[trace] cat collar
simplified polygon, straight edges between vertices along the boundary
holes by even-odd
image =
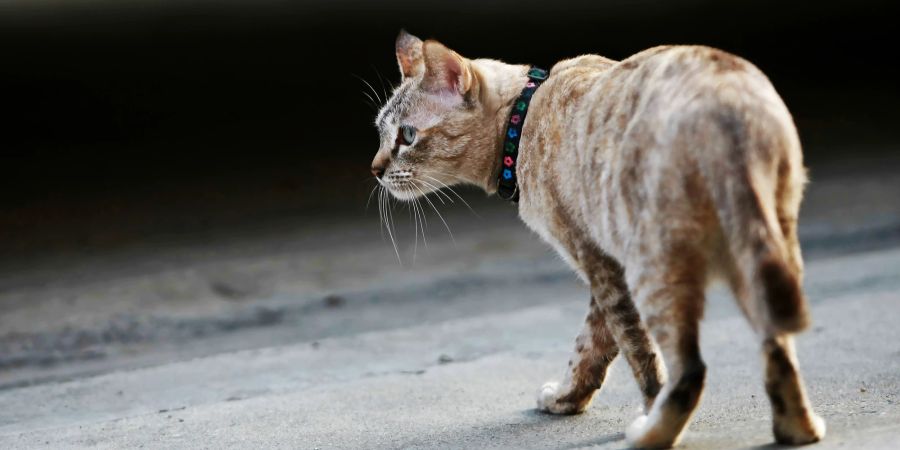
[[[527,74],[529,79],[518,98],[513,105],[507,125],[502,148],[501,170],[499,175],[498,196],[502,199],[517,203],[519,196],[516,173],[516,165],[521,136],[526,116],[531,99],[535,91],[549,77],[549,72],[540,68],[532,67]]]

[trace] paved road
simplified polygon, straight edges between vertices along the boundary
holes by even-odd
[[[587,292],[555,256],[518,224],[508,204],[475,203],[480,219],[464,208],[449,208],[456,243],[440,233],[442,225],[432,217],[427,250],[420,241],[416,263],[411,265],[411,242],[404,241],[404,267],[398,267],[387,244],[372,238],[378,224],[353,218],[328,220],[208,239],[202,243],[155,243],[110,254],[8,274],[0,282],[0,448],[135,447],[440,448],[622,448],[623,430],[638,413],[640,397],[625,364],[616,362],[605,387],[587,413],[573,417],[548,416],[534,412],[534,396],[540,384],[561,374],[587,307]],[[814,405],[830,426],[827,439],[814,448],[895,448],[900,437],[900,205],[888,195],[900,182],[889,177],[855,185],[851,191],[839,176],[813,183],[801,231],[808,257],[807,294],[812,301],[814,326],[798,340],[800,359]],[[691,448],[735,448],[770,444],[769,409],[762,386],[761,363],[752,335],[730,298],[719,288],[710,293],[703,329],[703,351],[709,367],[708,388],[685,444]]]
[[[0,447],[67,446],[133,447],[143,444],[162,447],[274,446],[297,448],[466,447],[622,447],[622,430],[638,412],[639,396],[625,364],[617,362],[601,395],[585,415],[559,418],[533,412],[535,388],[562,370],[573,335],[584,313],[585,295],[564,286],[575,283],[550,276],[547,282],[560,287],[555,301],[514,310],[260,349],[235,352],[57,383],[0,391]],[[814,301],[815,326],[799,340],[799,352],[814,404],[829,423],[829,437],[818,447],[890,448],[900,435],[900,332],[895,321],[900,315],[900,250],[892,249],[813,261],[809,266],[809,292]],[[708,390],[685,443],[694,449],[762,445],[770,442],[768,405],[761,385],[760,364],[750,331],[728,297],[714,291],[703,330],[703,350],[710,368]],[[504,287],[487,290],[490,295],[503,295]]]

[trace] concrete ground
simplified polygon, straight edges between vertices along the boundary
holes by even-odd
[[[534,412],[536,388],[561,375],[587,307],[588,293],[550,250],[519,223],[511,205],[467,194],[475,213],[459,205],[439,205],[454,233],[451,241],[438,217],[429,215],[427,248],[420,235],[414,263],[412,229],[401,226],[402,267],[378,232],[377,211],[291,220],[191,238],[163,237],[89,255],[60,255],[18,267],[7,264],[0,285],[0,448],[135,447],[176,448],[221,447],[352,448],[623,448],[623,430],[639,413],[640,396],[625,364],[618,360],[591,408],[583,416],[557,417]],[[829,424],[828,437],[814,448],[895,448],[900,440],[900,221],[900,182],[894,175],[896,160],[833,165],[815,172],[800,223],[807,259],[806,288],[815,324],[797,340],[799,356],[814,406]],[[724,289],[712,289],[702,332],[703,353],[709,368],[707,391],[683,445],[689,448],[736,448],[771,444],[769,408],[762,385],[761,362],[751,332]]]

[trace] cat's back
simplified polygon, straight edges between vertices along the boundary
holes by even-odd
[[[659,211],[645,216],[641,211],[658,206],[700,203],[691,213],[713,214],[704,196],[694,195],[705,181],[698,174],[720,172],[723,162],[789,159],[791,166],[802,167],[799,142],[789,113],[767,78],[750,62],[721,50],[700,46],[662,46],[648,49],[616,63],[601,57],[586,56],[564,61],[553,68],[550,77],[535,96],[531,106],[541,119],[523,134],[523,139],[534,143],[531,152],[520,155],[520,183],[535,201],[523,200],[520,210],[524,219],[540,220],[542,208],[562,203],[599,244],[617,254],[622,235],[634,227],[640,217],[655,217]],[[555,196],[552,191],[559,191],[558,201],[544,201]],[[723,141],[729,145],[712,145]],[[778,145],[756,145],[765,142]]]
[[[630,141],[660,142],[670,138],[672,128],[687,124],[702,124],[714,115],[750,116],[765,118],[789,133],[794,132],[790,114],[766,76],[750,62],[724,51],[704,46],[658,46],[640,52],[619,62],[597,55],[586,55],[562,61],[551,68],[551,75],[534,97],[531,113],[542,118],[524,137],[536,140],[536,155],[525,159],[542,160],[570,168],[573,163],[583,170],[594,165],[586,163],[615,160]]]
[[[581,121],[577,125],[586,134],[584,143],[600,141],[601,147],[616,147],[628,132],[643,125],[656,125],[652,128],[658,132],[680,121],[698,120],[696,115],[714,111],[731,111],[737,114],[749,113],[759,115],[777,116],[778,121],[790,121],[789,113],[767,77],[749,61],[719,49],[703,46],[659,46],[638,53],[607,68],[595,76],[581,101],[576,115]]]
[[[545,128],[556,127],[564,129],[562,134],[569,137],[569,144],[584,150],[614,149],[630,129],[641,123],[666,124],[678,119],[688,120],[692,111],[699,109],[753,109],[777,115],[781,121],[791,120],[785,106],[764,74],[749,61],[721,50],[704,46],[676,46],[656,46],[640,52],[618,62],[598,55],[585,55],[562,61],[553,66],[550,77],[535,98],[544,97],[532,107],[541,111]]]

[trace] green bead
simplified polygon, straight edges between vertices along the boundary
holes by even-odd
[[[547,78],[546,72],[543,71],[539,69],[533,69],[528,72],[528,76],[542,80]]]

